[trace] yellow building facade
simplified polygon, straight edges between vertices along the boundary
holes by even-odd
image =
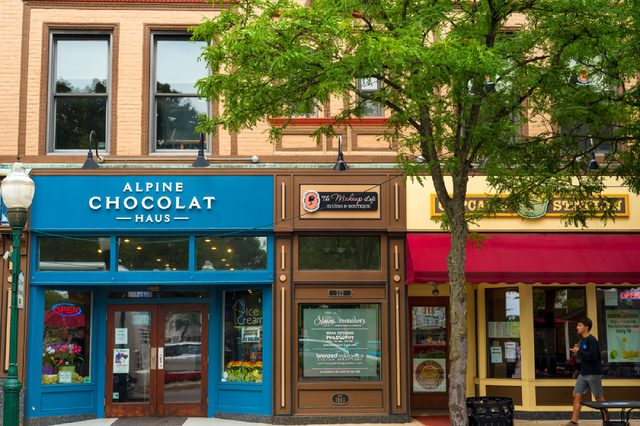
[[[478,247],[468,244],[467,271],[467,329],[469,338],[467,392],[468,396],[499,396],[513,398],[517,413],[528,412],[530,417],[563,417],[571,408],[572,392],[577,374],[576,360],[568,350],[579,338],[575,329],[578,321],[584,317],[593,319],[592,334],[599,339],[604,369],[605,397],[609,399],[634,399],[640,397],[638,339],[640,283],[638,252],[640,224],[640,197],[628,192],[614,180],[610,180],[604,195],[619,198],[620,206],[615,221],[602,222],[599,218],[592,218],[585,229],[565,226],[560,218],[568,206],[563,200],[553,199],[530,218],[531,212],[511,213],[485,218],[470,229],[481,237]],[[413,306],[447,306],[448,289],[445,262],[448,237],[434,220],[440,216],[434,189],[427,178],[423,185],[409,179],[407,183],[407,272],[410,315]],[[490,191],[483,176],[474,176],[469,181],[467,210],[474,211]],[[421,357],[420,328],[410,324],[410,341],[409,356]]]

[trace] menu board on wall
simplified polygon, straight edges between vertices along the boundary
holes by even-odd
[[[607,339],[608,359],[610,363],[632,362],[636,362],[640,361],[640,312],[636,310],[606,310]]]
[[[302,308],[302,324],[303,328],[300,332],[300,349],[302,357],[302,370],[303,377],[331,377],[335,378],[350,377],[378,377],[380,368],[379,313],[379,305],[363,305],[357,308],[325,307],[315,305]]]

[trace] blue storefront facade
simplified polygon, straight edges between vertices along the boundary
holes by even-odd
[[[30,244],[25,418],[33,420],[61,416],[116,417],[124,415],[166,416],[270,416],[272,412],[272,295],[274,255],[274,176],[267,175],[134,174],[79,174],[41,171],[33,176],[37,190],[30,214]]]

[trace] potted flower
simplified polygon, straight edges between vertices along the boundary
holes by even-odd
[[[53,344],[45,346],[43,350],[43,357],[46,361],[46,363],[59,371],[74,371],[75,367],[74,362],[77,360],[82,360],[82,347],[72,343],[64,343],[62,344]]]
[[[243,361],[231,361],[227,363],[223,376],[224,379],[229,382],[255,382],[259,383],[262,382],[262,362],[258,361],[257,362]]]

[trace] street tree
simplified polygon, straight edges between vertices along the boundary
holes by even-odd
[[[285,117],[270,129],[270,138],[277,139],[293,117],[303,115],[337,97],[344,100],[345,108],[333,114],[333,123],[318,128],[316,135],[334,135],[336,126],[346,126],[373,104],[382,105],[387,112],[388,135],[399,141],[398,163],[410,179],[431,179],[445,214],[441,225],[450,232],[451,246],[447,261],[450,289],[451,326],[448,391],[452,425],[467,424],[465,400],[467,352],[465,277],[466,242],[474,236],[473,222],[505,209],[530,208],[538,201],[560,196],[573,202],[574,211],[565,218],[569,224],[585,226],[588,218],[600,212],[605,220],[613,218],[614,205],[600,195],[605,186],[605,177],[622,173],[625,185],[635,182],[628,175],[637,173],[638,153],[632,142],[633,102],[625,102],[624,90],[630,87],[637,68],[625,55],[632,35],[626,31],[634,17],[633,6],[617,0],[461,0],[312,0],[304,4],[288,0],[239,0],[231,4],[218,4],[221,13],[194,29],[194,37],[211,42],[202,56],[215,73],[199,82],[200,94],[214,101],[224,101],[222,112],[203,123],[201,129],[215,133],[220,127],[233,131],[251,128],[272,117]],[[496,194],[481,212],[464,212],[468,180],[474,174],[485,175]],[[379,90],[363,90],[374,81]]]

